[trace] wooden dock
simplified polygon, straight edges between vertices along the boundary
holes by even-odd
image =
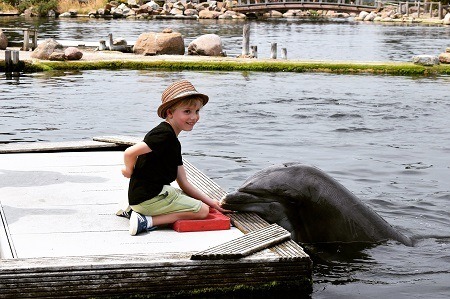
[[[120,172],[123,158],[121,149],[139,139],[124,137],[106,137],[93,140],[64,143],[36,143],[24,145],[0,145],[0,298],[110,297],[132,295],[163,297],[167,296],[194,297],[228,295],[247,297],[256,294],[264,295],[286,293],[309,295],[311,288],[312,263],[309,257],[298,244],[292,241],[282,228],[274,226],[252,213],[235,213],[230,215],[233,226],[228,230],[179,233],[167,226],[142,235],[130,236],[128,232],[128,220],[114,215],[120,203],[126,201],[128,180],[124,179]],[[184,161],[189,180],[213,198],[219,200],[226,192],[189,162]],[[225,248],[231,249],[231,254],[223,254]]]
[[[23,51],[34,50],[37,46],[37,30],[32,28],[17,28],[9,27],[7,28],[0,28],[0,31],[2,31],[9,34],[13,32],[18,32],[22,34],[23,36],[22,40],[18,41],[14,40],[9,40],[8,42],[8,46],[11,47],[19,46]]]

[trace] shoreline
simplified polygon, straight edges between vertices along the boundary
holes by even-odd
[[[122,69],[136,70],[147,69],[186,70],[197,71],[246,71],[269,72],[316,72],[346,74],[381,74],[411,76],[450,75],[450,64],[443,64],[432,66],[417,65],[411,62],[389,62],[367,61],[334,61],[266,59],[223,57],[177,55],[166,55],[148,56],[112,51],[96,51],[80,49],[83,53],[81,60],[73,61],[55,61],[32,59],[30,51],[19,51],[19,69],[25,73],[58,70],[90,70],[109,69],[113,70]],[[5,72],[4,50],[0,50],[0,71]]]

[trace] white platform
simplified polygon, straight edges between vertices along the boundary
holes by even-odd
[[[15,154],[0,154],[0,202],[6,221],[6,227],[12,241],[14,255],[18,258],[76,256],[122,254],[182,252],[194,252],[203,250],[241,236],[241,232],[235,228],[219,231],[178,233],[169,228],[163,228],[136,236],[130,236],[128,232],[128,220],[114,215],[120,203],[126,202],[127,194],[128,180],[121,175],[123,155],[120,151],[100,152],[19,153]],[[5,241],[2,237],[0,246],[4,252],[6,246]]]

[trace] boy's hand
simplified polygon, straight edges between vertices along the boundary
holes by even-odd
[[[233,211],[222,208],[218,202],[216,203],[211,207],[217,210],[222,213],[233,213]]]
[[[128,170],[125,166],[123,169],[122,167],[122,172],[123,176],[127,178],[131,178],[132,172],[134,171],[130,170],[132,171]]]

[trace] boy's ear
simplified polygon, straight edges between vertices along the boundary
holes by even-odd
[[[173,108],[168,108],[170,109],[167,109],[166,113],[166,117],[172,117],[173,114],[172,109]]]

